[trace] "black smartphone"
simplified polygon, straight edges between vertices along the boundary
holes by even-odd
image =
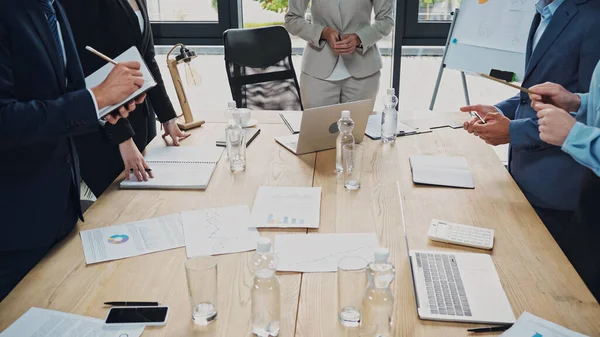
[[[105,321],[105,324],[114,325],[131,325],[160,326],[165,325],[168,317],[169,308],[166,306],[155,306],[151,307],[113,307],[110,309]]]

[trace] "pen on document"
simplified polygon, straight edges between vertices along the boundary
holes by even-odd
[[[488,327],[484,328],[479,328],[469,329],[466,331],[473,333],[493,332],[498,332],[505,331],[512,327],[513,324],[507,324],[505,325]]]
[[[115,306],[159,306],[159,302],[126,302],[128,301],[120,302],[116,301],[114,302],[104,302],[104,305]]]
[[[117,65],[118,63],[102,53],[89,46],[86,46],[85,49],[91,52],[100,57],[106,61],[113,64],[113,65]]]

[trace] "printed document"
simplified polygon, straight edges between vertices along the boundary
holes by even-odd
[[[82,242],[86,261],[89,264],[137,256],[150,253],[183,247],[185,243],[183,235],[183,231],[181,215],[178,213],[172,215],[119,225],[111,226],[90,230],[80,232]]]
[[[255,249],[259,238],[258,231],[254,228],[249,228],[251,221],[251,215],[248,206],[238,206],[183,212],[182,215],[187,257],[202,256],[225,254],[249,251]]]
[[[539,337],[587,337],[587,336],[570,330],[551,322],[538,317],[528,312],[524,312],[508,331],[499,336],[506,337],[520,337],[524,336]]]
[[[270,228],[318,228],[320,220],[321,187],[268,187],[260,186],[256,195],[252,211],[253,221],[253,227]]]
[[[4,332],[0,333],[0,337],[140,337],[144,330],[144,326],[128,327],[105,327],[104,320],[50,310],[32,307],[8,328]]]

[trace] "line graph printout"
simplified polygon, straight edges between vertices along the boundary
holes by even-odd
[[[255,250],[259,236],[259,232],[254,228],[248,228],[251,221],[251,215],[248,206],[238,206],[191,211],[182,213],[183,225],[187,257],[215,255],[241,252]]]
[[[321,195],[321,187],[269,187],[261,186],[256,195],[252,212],[253,220],[253,226],[257,227],[276,228],[319,228]]]
[[[279,271],[302,272],[336,272],[338,263],[343,257],[352,256],[358,256],[363,258],[368,261],[372,261],[375,250],[378,248],[378,241],[375,233],[363,233],[359,234],[313,234],[279,235],[275,236],[274,244],[274,248],[279,258]]]
[[[463,0],[460,9],[459,18],[456,22],[453,35],[456,39],[456,43],[525,54],[529,30],[536,11],[535,6],[537,0],[491,0],[484,2],[477,0]]]

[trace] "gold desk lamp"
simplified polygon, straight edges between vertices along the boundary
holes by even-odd
[[[184,64],[187,84],[191,86],[196,86],[200,85],[202,81],[201,78],[191,63],[193,59],[197,57],[196,53],[190,50],[183,44],[179,43],[172,47],[166,57],[167,63],[182,110],[184,119],[184,123],[177,123],[181,130],[188,130],[202,125],[206,122],[202,120],[195,121],[187,98],[178,68],[178,64]],[[171,53],[180,46],[179,54],[174,58],[170,58]]]

